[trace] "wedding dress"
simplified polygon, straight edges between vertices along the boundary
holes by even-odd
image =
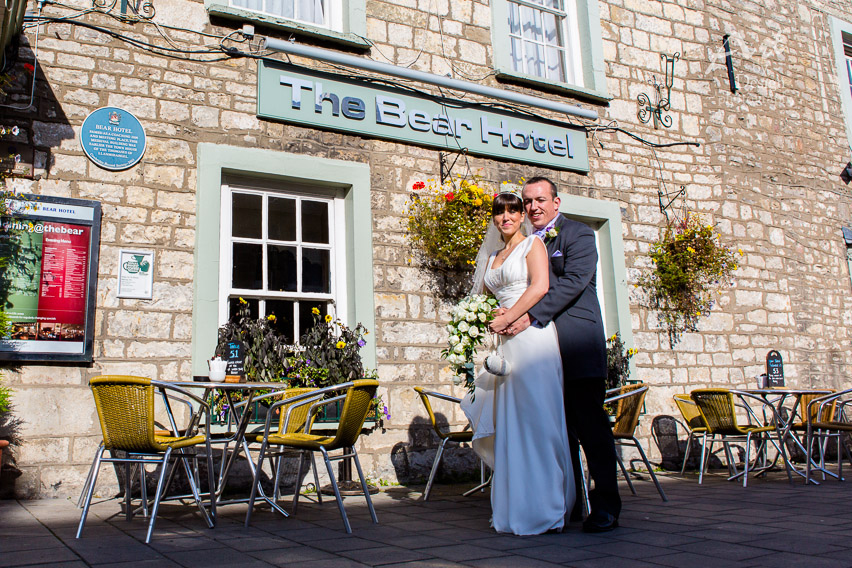
[[[513,337],[500,338],[502,353],[511,366],[509,376],[494,376],[483,370],[476,379],[474,393],[465,397],[461,405],[474,429],[473,449],[494,471],[491,488],[492,526],[499,532],[509,532],[520,535],[540,534],[552,529],[561,529],[574,504],[575,492],[563,402],[562,368],[555,328],[552,324],[544,328],[530,327]],[[536,237],[531,235],[515,248],[501,266],[491,269],[495,255],[489,258],[484,283],[504,308],[509,308],[518,300],[529,285],[526,257]]]

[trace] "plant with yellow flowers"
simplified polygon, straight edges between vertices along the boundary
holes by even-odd
[[[288,361],[288,367],[284,370],[290,387],[324,387],[364,377],[365,371],[359,350],[367,343],[364,337],[369,333],[360,322],[353,330],[329,314],[323,316],[318,308],[312,308],[313,326],[300,339],[301,350]]]
[[[638,351],[632,348],[627,348],[622,339],[618,331],[607,339],[607,373],[606,390],[622,387],[629,378],[630,372],[630,360]]]
[[[708,315],[714,304],[712,292],[729,285],[737,265],[734,252],[721,243],[719,234],[712,225],[705,225],[698,215],[688,213],[683,221],[667,226],[660,240],[652,244],[650,252],[653,268],[639,279],[638,285],[646,292],[646,305],[657,312],[659,321],[666,329],[671,349],[677,344],[683,332],[696,330],[700,317]]]
[[[277,333],[271,324],[275,323],[275,315],[270,315],[264,318],[256,318],[252,317],[249,303],[240,297],[237,313],[225,324],[218,329],[218,346],[215,354],[223,357],[226,344],[231,341],[240,341],[246,346],[246,354],[244,364],[247,380],[268,382],[281,380],[285,367],[287,356],[293,347],[286,343],[285,338]]]
[[[457,270],[469,270],[473,268],[476,256],[491,217],[491,206],[495,190],[483,183],[479,177],[471,179],[449,178],[441,185],[434,180],[414,182],[407,210],[408,216],[408,235],[412,244],[423,252],[427,264],[437,268]]]

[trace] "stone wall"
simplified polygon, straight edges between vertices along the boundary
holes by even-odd
[[[608,91],[614,99],[607,105],[497,81],[491,75],[489,2],[367,0],[367,31],[373,59],[598,108],[601,127],[611,123],[659,144],[694,141],[702,145],[652,149],[625,134],[603,129],[589,133],[591,172],[585,176],[475,158],[460,160],[455,172],[475,172],[494,184],[544,174],[554,177],[565,192],[620,203],[629,286],[649,263],[646,252],[666,221],[658,206],[658,188],[686,186],[686,206],[720,228],[726,243],[742,251],[734,288],[722,292],[710,317],[671,350],[652,313],[641,307],[636,290],[631,301],[637,377],[652,385],[641,430],[653,460],[657,452],[647,435],[654,414],[676,414],[670,395],[703,386],[750,387],[769,348],[780,349],[790,385],[844,387],[852,362],[845,348],[852,319],[849,276],[839,227],[850,223],[850,194],[838,177],[849,156],[826,14],[845,15],[839,2],[763,2],[604,0],[599,3]],[[95,364],[91,367],[28,365],[8,375],[27,441],[16,453],[22,471],[16,490],[21,496],[67,496],[78,492],[100,437],[87,382],[94,374],[125,373],[168,379],[190,376],[197,143],[203,142],[260,148],[370,164],[374,233],[374,276],[379,372],[393,419],[362,440],[362,460],[371,477],[396,481],[426,476],[436,444],[412,385],[458,393],[439,354],[444,342],[448,306],[434,290],[435,281],[406,246],[404,209],[412,182],[438,177],[438,155],[434,150],[257,120],[255,59],[206,54],[171,58],[67,21],[44,24],[39,30],[36,104],[31,112],[8,111],[3,119],[21,126],[20,140],[36,148],[36,180],[12,179],[13,187],[35,193],[100,200],[104,207],[96,320]],[[143,161],[125,172],[107,172],[88,162],[75,137],[85,115],[106,105],[129,108],[142,120],[150,141]],[[217,19],[211,26],[201,2],[171,0],[157,4],[157,22],[188,30],[162,29],[178,45],[195,50],[217,42],[196,32],[224,35],[237,28]],[[156,251],[154,301],[116,299],[117,249],[140,245]],[[671,94],[673,127],[656,129],[637,120],[639,93],[652,94],[648,79],[664,75],[659,53],[680,53]],[[160,46],[169,46],[152,24],[127,24],[94,12],[79,20]],[[739,93],[730,93],[722,50],[722,35],[731,35]],[[450,450],[448,471],[464,472],[475,461],[469,449]],[[17,104],[28,99],[26,76],[20,74],[9,101]],[[31,61],[36,35],[30,28],[18,63]],[[437,410],[453,422],[463,421],[459,411],[439,404]],[[44,16],[63,17],[70,11],[47,4]],[[316,69],[326,65],[293,57],[293,61]]]

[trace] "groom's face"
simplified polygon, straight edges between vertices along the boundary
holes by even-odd
[[[559,197],[554,197],[550,185],[544,181],[531,184],[525,186],[522,193],[524,206],[531,223],[537,230],[547,226],[558,214],[560,201]]]

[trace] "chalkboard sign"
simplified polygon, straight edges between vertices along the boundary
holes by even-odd
[[[246,347],[244,343],[239,341],[232,341],[224,344],[224,351],[221,357],[227,361],[226,376],[226,381],[231,382],[236,382],[230,377],[239,377],[239,381],[243,379],[245,374],[245,368],[244,368],[246,352]]]
[[[782,387],[785,385],[783,369],[783,362],[781,354],[776,350],[771,350],[767,355],[766,359],[767,381],[767,387]]]

